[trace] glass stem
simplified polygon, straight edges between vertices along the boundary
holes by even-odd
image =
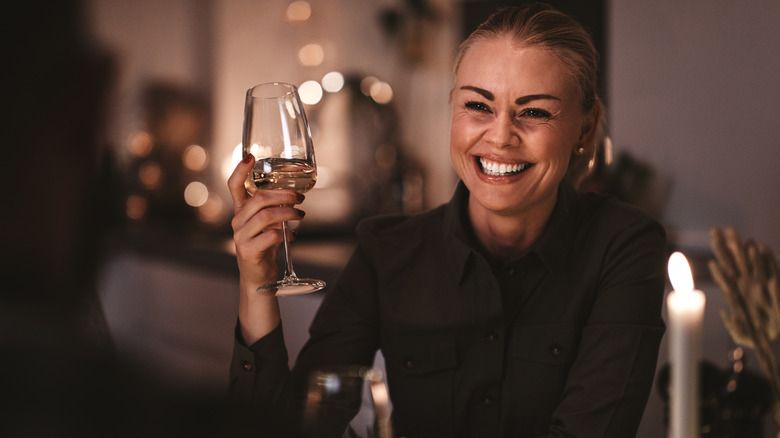
[[[288,228],[287,223],[285,220],[282,224],[283,240],[285,256],[286,266],[286,273],[284,277],[285,281],[288,278],[297,278],[293,268],[292,258],[289,249]]]

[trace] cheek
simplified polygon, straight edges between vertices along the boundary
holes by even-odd
[[[454,117],[452,120],[450,130],[450,145],[452,153],[463,152],[472,146],[478,136],[477,130],[475,128],[474,124],[463,118]]]

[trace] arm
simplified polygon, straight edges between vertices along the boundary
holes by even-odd
[[[293,424],[295,412],[289,380],[288,358],[283,339],[277,298],[273,295],[266,295],[256,292],[259,286],[276,280],[277,274],[276,255],[283,238],[280,228],[280,222],[288,220],[299,220],[303,214],[292,206],[301,202],[304,196],[285,190],[260,191],[253,197],[249,196],[244,188],[243,183],[254,162],[253,155],[247,155],[243,162],[239,163],[228,181],[228,185],[234,205],[234,217],[231,224],[233,229],[237,260],[240,274],[240,294],[234,353],[230,369],[230,398],[238,409],[239,421],[248,420],[259,426],[259,430],[268,432]]]
[[[228,181],[228,185],[234,205],[234,217],[231,223],[233,230],[237,259],[240,275],[240,288],[239,311],[240,332],[245,343],[251,345],[276,328],[280,321],[278,304],[275,295],[257,293],[257,287],[275,281],[277,276],[276,255],[283,238],[280,226],[282,221],[302,219],[303,213],[292,206],[303,201],[303,196],[287,190],[260,190],[251,198],[247,193],[243,184],[247,174],[254,166],[254,158],[250,153],[239,163]]]
[[[631,226],[614,227],[619,230],[602,249],[603,260],[598,278],[597,291],[588,319],[584,327],[577,357],[571,368],[561,402],[554,413],[549,437],[582,436],[625,438],[635,436],[650,392],[655,374],[658,350],[665,327],[661,316],[665,283],[664,270],[666,254],[664,231],[658,224],[644,220]],[[604,224],[611,227],[617,224]]]

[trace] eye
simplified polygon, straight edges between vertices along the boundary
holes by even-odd
[[[466,108],[474,111],[487,113],[491,112],[489,107],[485,104],[483,102],[475,101],[470,101],[465,104]]]
[[[552,115],[547,111],[542,109],[536,108],[528,108],[519,114],[520,117],[525,117],[535,119],[549,119]]]

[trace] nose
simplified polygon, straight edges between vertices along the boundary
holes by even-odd
[[[520,142],[520,137],[513,122],[513,118],[508,113],[499,113],[488,127],[485,135],[485,139],[495,146],[500,148],[518,146]]]

